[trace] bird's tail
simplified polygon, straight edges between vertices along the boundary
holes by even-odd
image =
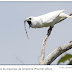
[[[61,13],[59,16],[62,18],[72,18],[72,16],[70,16],[64,13]]]

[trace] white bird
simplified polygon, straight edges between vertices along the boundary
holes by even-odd
[[[58,21],[62,18],[72,18],[72,17],[64,13],[64,10],[58,10],[56,11],[50,12],[46,14],[39,16],[35,17],[31,16],[25,19],[24,21],[24,25],[27,36],[28,37],[27,31],[26,28],[26,24],[25,26],[26,22],[29,24],[29,27],[34,28],[36,28],[49,27],[49,25],[51,30],[57,22],[58,24]]]

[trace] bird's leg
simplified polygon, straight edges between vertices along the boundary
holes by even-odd
[[[50,26],[50,27],[47,32],[48,37],[51,33],[53,27]]]

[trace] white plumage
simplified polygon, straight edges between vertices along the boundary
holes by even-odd
[[[31,16],[27,18],[24,22],[24,27],[25,25],[26,20],[29,25],[29,27],[34,28],[39,28],[46,27],[50,27],[48,26],[53,27],[57,22],[58,24],[58,21],[62,18],[66,18],[67,17],[72,18],[72,17],[64,13],[64,10],[59,10],[51,12],[50,12],[46,14],[39,16],[35,17]],[[27,35],[26,26],[25,28],[26,33]],[[28,38],[28,35],[27,36]]]

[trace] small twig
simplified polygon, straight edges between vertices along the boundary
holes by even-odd
[[[24,64],[22,60],[20,60],[17,56],[16,58],[20,63]]]

